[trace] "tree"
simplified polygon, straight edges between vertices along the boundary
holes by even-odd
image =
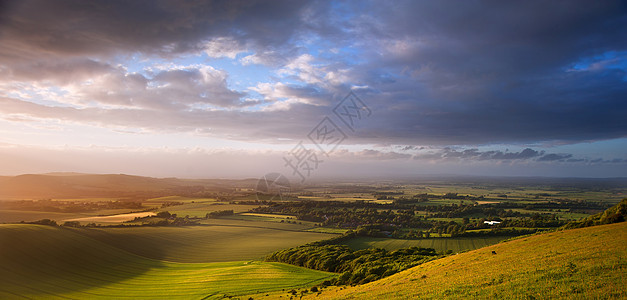
[[[166,218],[166,219],[171,217],[172,215],[167,211],[161,211],[163,212],[158,212],[156,216],[160,218]]]
[[[63,223],[63,226],[66,227],[80,227],[80,222],[78,221],[67,221]]]
[[[32,224],[47,225],[50,226],[57,226],[57,225],[56,221],[49,219],[42,219],[37,221],[31,222],[29,223]]]

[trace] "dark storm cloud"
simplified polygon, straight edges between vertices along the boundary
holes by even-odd
[[[559,2],[555,1],[526,1],[522,2],[504,1],[460,1],[455,3],[439,1],[396,1],[389,5],[377,5],[376,10],[377,27],[363,33],[388,42],[404,41],[402,49],[395,55],[384,57],[380,60],[386,64],[409,67],[408,72],[419,72],[423,68],[442,71],[441,76],[433,79],[447,82],[451,75],[456,79],[463,79],[465,83],[490,79],[502,81],[503,76],[517,79],[522,74],[534,75],[544,71],[555,71],[571,64],[582,58],[602,54],[606,51],[625,49],[627,42],[624,38],[626,26],[626,5],[619,1],[606,1],[602,2],[580,1]]]
[[[622,71],[609,70],[596,72],[583,72],[571,74],[557,75],[545,80],[541,78],[521,78],[522,82],[518,86],[505,89],[490,86],[499,82],[489,82],[475,87],[491,90],[484,93],[472,95],[460,95],[454,98],[441,98],[435,93],[430,94],[407,83],[395,84],[378,93],[372,93],[361,96],[372,104],[374,123],[365,124],[370,127],[368,133],[376,133],[384,141],[400,143],[410,143],[443,145],[458,144],[509,143],[547,141],[577,142],[589,140],[598,140],[624,137],[627,131],[627,124],[623,116],[627,114],[627,84],[624,78],[627,74]],[[388,130],[376,127],[385,123]]]
[[[296,1],[166,1],[125,1],[121,0],[105,1],[44,1],[30,0],[32,1],[5,1],[0,21],[0,29],[3,39],[3,57],[12,59],[27,58],[25,55],[51,53],[72,56],[78,55],[123,54],[139,51],[146,53],[165,54],[176,54],[181,52],[201,50],[202,43],[213,37],[233,36],[238,39],[268,46],[282,46],[300,27],[300,16],[307,3]]]
[[[562,2],[531,1],[519,2],[464,2],[410,1],[377,6],[376,25],[363,29],[362,33],[371,37],[372,58],[366,67],[371,73],[363,72],[362,82],[375,88],[377,92],[364,97],[378,100],[377,116],[388,121],[394,130],[378,133],[391,140],[413,139],[419,143],[448,144],[541,141],[559,140],[573,142],[624,137],[627,131],[627,124],[621,116],[627,114],[627,75],[625,65],[595,69],[574,69],[579,62],[613,51],[624,58],[627,50],[627,16],[625,4],[617,1],[599,2],[582,1]],[[381,77],[391,79],[382,82]]]

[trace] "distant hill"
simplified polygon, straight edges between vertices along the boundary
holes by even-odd
[[[557,298],[582,299],[627,299],[627,290],[624,285],[627,280],[627,222],[561,231],[527,237],[452,256],[426,263],[405,271],[365,285],[343,288],[330,288],[317,295],[309,294],[311,298],[322,299],[553,299]]]
[[[256,184],[256,180],[190,179],[166,178],[157,178],[117,174],[89,174],[67,173],[52,173],[48,174],[28,174],[10,177],[8,176],[0,177],[0,200],[7,199],[69,198],[92,197],[129,197],[141,195],[171,195],[189,191],[204,192],[218,192],[231,191],[235,187],[252,187]]]

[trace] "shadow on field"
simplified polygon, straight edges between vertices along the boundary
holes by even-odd
[[[20,296],[40,298],[79,292],[127,280],[138,276],[154,268],[158,268],[164,265],[157,260],[152,260],[137,256],[107,244],[78,233],[76,229],[37,225],[17,224],[13,225],[0,225],[0,294],[4,292],[15,296]],[[96,295],[87,291],[83,296]]]
[[[149,227],[109,228],[90,228],[74,229],[76,232],[127,252],[152,260],[180,262],[207,262],[200,259],[192,259],[190,260],[180,259],[185,257],[185,249],[194,246],[194,240],[179,238],[181,235],[185,236],[185,232],[190,228],[184,227]],[[172,255],[173,252],[179,255]]]
[[[82,234],[107,244],[146,258],[169,262],[186,263],[205,263],[256,260],[262,259],[267,255],[275,251],[329,238],[337,235],[291,230],[284,228],[262,227],[257,225],[268,223],[274,225],[268,222],[239,221],[235,223],[230,220],[225,220],[220,219],[223,223],[204,224],[195,226],[165,226],[161,227],[149,226],[118,228],[75,229],[75,232]],[[275,223],[279,225],[286,225],[279,223]]]

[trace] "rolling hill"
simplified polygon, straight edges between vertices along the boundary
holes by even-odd
[[[0,224],[0,299],[21,299],[25,298],[44,299],[190,299],[221,298],[225,295],[236,296],[244,293],[263,292],[316,284],[335,275],[328,273],[300,268],[286,264],[238,261],[213,263],[175,263],[138,256],[65,228],[38,225],[16,224]]]
[[[140,195],[151,195],[155,196],[180,194],[181,191],[186,191],[192,188],[196,190],[213,192],[230,191],[235,186],[243,186],[252,187],[257,183],[255,179],[238,180],[200,179],[157,178],[119,174],[89,174],[67,173],[52,173],[48,174],[27,174],[15,176],[8,176],[0,177],[0,199],[70,198],[77,197],[130,197]]]
[[[558,298],[581,299],[627,299],[627,290],[624,285],[627,280],[627,222],[560,231],[526,237],[455,255],[432,261],[386,278],[362,286],[330,288],[316,295],[309,293],[309,297],[320,299],[468,299],[539,299]]]

